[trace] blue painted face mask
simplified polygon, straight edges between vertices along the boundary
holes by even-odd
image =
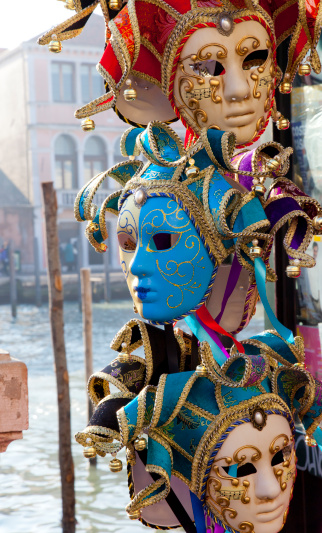
[[[182,317],[202,303],[207,296],[215,278],[214,266],[202,241],[190,219],[176,201],[166,197],[147,198],[146,202],[141,206],[135,201],[135,195],[130,195],[123,204],[118,221],[117,232],[120,249],[121,264],[135,305],[140,315],[145,318],[154,322],[167,322]],[[136,194],[140,194],[143,190],[139,190]]]

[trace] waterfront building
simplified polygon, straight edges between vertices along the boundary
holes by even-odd
[[[74,199],[81,186],[97,173],[123,160],[119,148],[120,138],[127,126],[111,111],[94,116],[96,127],[93,132],[83,132],[79,120],[74,117],[75,110],[102,94],[104,90],[103,80],[96,70],[96,66],[102,54],[104,39],[104,17],[93,14],[80,37],[62,43],[64,49],[58,54],[50,53],[48,49],[37,44],[37,37],[23,43],[13,50],[0,50],[0,114],[1,118],[0,139],[0,172],[20,194],[20,201],[14,205],[10,204],[10,208],[19,212],[19,223],[14,220],[9,232],[16,251],[20,251],[22,273],[34,272],[34,242],[38,243],[40,270],[46,269],[44,246],[44,220],[41,191],[41,182],[53,180],[57,192],[58,206],[58,225],[63,271],[76,269],[76,256],[79,251],[80,265],[98,270],[103,268],[103,254],[95,253],[84,236],[85,224],[76,223],[73,213]],[[110,237],[109,242],[108,262],[111,269],[119,269],[118,249],[116,239],[116,217],[107,214]],[[104,189],[97,194],[99,203],[117,186],[108,178]],[[0,248],[7,236],[1,231]],[[26,232],[20,235],[25,215]],[[30,215],[33,211],[33,227],[30,231]],[[22,212],[20,207],[22,203],[26,206]]]

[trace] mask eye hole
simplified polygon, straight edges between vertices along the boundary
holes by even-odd
[[[156,234],[155,234],[151,240],[150,247],[152,250],[157,251],[162,251],[167,250],[173,247],[177,241],[179,237],[179,233],[173,233],[161,232]]]
[[[136,248],[136,243],[132,236],[127,235],[129,234],[124,233],[120,232],[122,233],[118,233],[118,239],[119,245],[123,251],[128,252],[134,252]]]
[[[224,74],[225,70],[223,66],[219,61],[213,60],[206,60],[204,61],[196,62],[189,65],[193,72],[199,76],[206,77],[211,77],[220,75]]]
[[[279,450],[273,457],[271,463],[272,466],[275,466],[282,463],[284,460],[283,450]]]
[[[283,449],[278,451],[273,457],[271,463],[272,466],[275,466],[284,462],[285,461],[290,459],[292,450],[292,445],[290,445],[283,448]]]
[[[257,472],[257,470],[253,463],[249,462],[245,464],[237,467],[237,471],[236,475],[229,471],[232,467],[228,466],[224,466],[222,467],[228,475],[233,475],[234,478],[235,477],[239,478],[240,477],[244,477],[253,474]],[[235,466],[236,468],[236,465],[232,465]]]
[[[266,61],[268,57],[268,51],[267,49],[265,50],[257,50],[248,54],[248,56],[244,59],[243,64],[243,70],[249,70],[254,69],[263,65]]]

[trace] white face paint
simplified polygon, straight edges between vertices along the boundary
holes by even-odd
[[[174,103],[184,117],[193,129],[214,126],[221,130],[235,132],[237,139],[237,145],[252,141],[265,124],[270,109],[275,83],[275,67],[273,62],[271,41],[266,30],[258,21],[245,21],[240,23],[235,23],[233,31],[230,35],[223,35],[215,28],[211,27],[199,29],[192,34],[182,49],[174,83]]]
[[[296,467],[296,462],[292,432],[286,419],[282,416],[276,414],[267,416],[267,422],[261,431],[255,428],[251,422],[242,424],[232,431],[215,457],[208,479],[206,495],[206,504],[223,522],[238,531],[249,533],[277,533],[283,528],[286,518],[295,477]]]

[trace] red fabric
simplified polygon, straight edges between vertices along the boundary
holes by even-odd
[[[115,23],[126,44],[127,48],[132,59],[133,59],[135,50],[133,33],[127,6],[125,6],[118,14],[114,19],[114,23]]]
[[[175,9],[180,13],[183,14],[191,10],[191,4],[190,0],[167,0],[167,4],[174,8]]]
[[[145,74],[151,76],[160,82],[161,82],[161,68],[160,64],[156,59],[154,55],[146,48],[141,44],[139,55],[137,60],[134,66],[133,65],[133,69]]]
[[[298,17],[298,8],[297,4],[293,4],[288,8],[280,13],[275,20],[275,29],[277,41],[289,28],[295,27]]]
[[[140,34],[151,42],[158,52],[162,55],[167,41],[176,24],[176,20],[164,10],[153,4],[149,5],[149,9],[147,9],[147,4],[143,1],[137,1],[135,5],[140,29]]]
[[[122,71],[111,44],[109,42],[106,47],[102,57],[100,63],[105,70],[112,76],[116,83],[118,83],[122,76]]]
[[[216,322],[212,317],[209,312],[206,308],[204,304],[203,306],[196,311],[196,315],[197,314],[199,319],[209,328],[218,333],[228,337],[232,339],[240,353],[245,353],[245,350],[242,344],[234,338],[231,334],[227,332],[218,324]]]
[[[98,107],[99,107],[103,105],[108,103],[113,100],[114,96],[113,96],[109,98],[105,100],[105,101],[95,105]]]

